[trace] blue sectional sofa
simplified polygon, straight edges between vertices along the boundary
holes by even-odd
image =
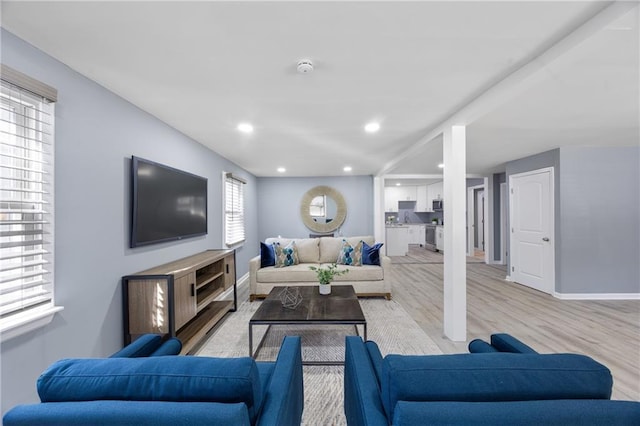
[[[473,346],[477,353],[445,355],[428,355],[418,356],[388,355],[383,358],[375,342],[363,342],[359,336],[346,336],[344,390],[344,407],[348,426],[423,425],[590,425],[640,425],[640,402],[610,400],[613,381],[609,370],[591,358],[575,354],[540,354],[511,336],[502,334],[495,337],[491,344],[476,342]]]
[[[66,359],[54,363],[38,378],[37,389],[42,403],[15,407],[4,415],[4,426],[29,425],[168,425],[258,425],[291,426],[300,424],[303,408],[303,385],[300,337],[285,337],[276,362],[256,362],[250,357],[229,359],[185,356],[119,357],[100,359]]]

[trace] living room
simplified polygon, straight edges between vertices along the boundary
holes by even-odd
[[[157,265],[223,245],[222,172],[230,172],[245,180],[245,244],[235,247],[238,279],[248,274],[250,259],[259,254],[259,242],[277,235],[303,237],[309,232],[299,219],[299,198],[313,186],[325,185],[340,189],[349,207],[348,217],[340,231],[344,236],[373,235],[380,241],[384,220],[375,173],[354,172],[346,176],[336,158],[346,155],[334,150],[325,158],[322,144],[333,138],[319,131],[309,138],[305,156],[316,158],[314,166],[331,165],[339,168],[311,173],[295,172],[295,163],[286,166],[293,173],[286,178],[274,170],[282,165],[273,160],[259,165],[270,172],[251,172],[239,162],[204,145],[198,138],[125,99],[127,94],[109,90],[107,82],[96,82],[90,68],[81,73],[11,31],[12,26],[20,27],[9,2],[3,2],[2,35],[2,63],[58,89],[55,119],[55,303],[65,309],[55,314],[50,324],[2,342],[2,412],[18,404],[37,401],[34,384],[42,371],[55,360],[71,357],[102,357],[122,347],[122,314],[121,277]],[[557,163],[536,165],[558,167],[557,208],[564,207],[557,216],[556,235],[563,234],[568,245],[558,249],[557,272],[560,293],[613,293],[638,294],[638,216],[638,149],[637,138],[619,146],[585,147],[532,147],[528,154],[507,159],[516,174],[527,159],[534,163],[545,154]],[[209,179],[208,235],[136,249],[130,248],[130,160],[134,154]],[[222,141],[225,152],[236,147],[242,154],[251,149],[251,139],[239,134]],[[619,134],[605,130],[611,139],[638,136],[637,104],[627,113],[635,127],[622,129]],[[396,149],[376,149],[372,152],[348,152],[351,157],[387,159],[398,157]],[[637,101],[637,83],[628,87],[625,80],[622,88],[611,89],[619,99]],[[226,125],[235,133],[235,121],[242,117],[217,116],[210,119],[218,126]],[[305,132],[292,123],[281,124],[276,115],[268,118],[295,136]],[[173,103],[171,95],[164,95],[178,115],[191,107]],[[426,132],[413,128],[417,135],[399,149],[403,152]],[[290,57],[292,78],[313,77],[295,73],[297,57]],[[98,49],[101,35],[93,34],[92,48]],[[229,92],[219,96],[229,103],[237,102]],[[285,157],[286,147],[273,148],[277,156]],[[149,75],[137,75],[132,78],[142,85]],[[588,8],[571,16],[576,19],[593,10]],[[299,98],[292,98],[290,109],[299,108]],[[583,128],[575,131],[582,136],[596,130]],[[482,156],[469,146],[468,158]],[[637,6],[632,14],[637,36]],[[583,255],[592,246],[596,248],[586,260]],[[398,79],[403,79],[403,67],[397,67]],[[321,60],[314,72],[322,76]],[[155,94],[143,91],[142,97],[154,98]],[[637,50],[628,56],[637,63]],[[406,175],[411,174],[399,168],[395,173]],[[261,132],[256,122],[255,136]],[[435,174],[426,168],[423,174]],[[599,288],[593,281],[603,282]],[[387,141],[403,143],[393,138]]]

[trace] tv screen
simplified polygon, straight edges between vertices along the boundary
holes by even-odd
[[[132,208],[131,247],[135,247],[207,234],[207,179],[154,162],[133,156],[132,161]]]

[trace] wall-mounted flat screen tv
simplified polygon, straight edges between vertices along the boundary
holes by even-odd
[[[164,165],[133,156],[131,161],[132,181],[132,213],[130,246],[134,247],[198,236],[207,234],[207,179]]]

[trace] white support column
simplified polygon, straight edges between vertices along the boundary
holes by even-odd
[[[444,266],[444,335],[454,341],[466,341],[467,304],[466,299],[466,167],[466,127],[462,125],[455,125],[444,129],[443,135],[444,179]]]
[[[373,221],[375,241],[385,243],[386,245],[385,236],[385,226],[384,191],[384,177],[373,177]]]

